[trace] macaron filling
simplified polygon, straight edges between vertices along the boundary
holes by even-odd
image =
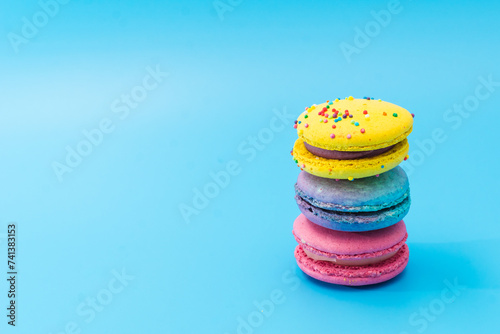
[[[307,150],[314,155],[328,159],[345,160],[351,160],[374,157],[382,154],[392,149],[396,145],[392,145],[384,148],[366,151],[345,151],[329,150],[313,146],[304,141],[304,145]]]
[[[317,255],[308,251],[305,247],[303,249],[307,256],[316,261],[325,261],[332,262],[339,265],[352,266],[360,266],[374,264],[378,263],[390,258],[397,253],[397,250],[381,256],[376,258],[356,259],[351,260],[349,259],[338,259],[335,257],[330,258],[321,255]]]

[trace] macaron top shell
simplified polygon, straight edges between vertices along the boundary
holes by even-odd
[[[405,199],[409,194],[409,183],[407,175],[401,167],[397,167],[389,171],[376,176],[358,179],[353,181],[329,179],[312,175],[303,171],[299,174],[296,186],[296,191],[299,196],[303,198],[314,206],[329,210],[346,211],[373,211],[378,210],[395,205]]]
[[[300,139],[315,147],[329,150],[342,151],[366,151],[388,147],[402,141],[411,133],[413,124],[413,117],[407,110],[394,104],[378,100],[356,99],[350,97],[344,100],[337,100],[308,107],[297,119],[297,132]],[[344,119],[343,115],[347,115]]]
[[[310,221],[301,213],[294,222],[293,233],[300,242],[306,245],[323,252],[344,255],[354,255],[381,251],[390,248],[404,240],[407,234],[404,220],[398,223],[383,229],[364,232],[346,232],[331,230],[315,224]]]

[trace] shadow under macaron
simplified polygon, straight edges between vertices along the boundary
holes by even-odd
[[[500,289],[500,272],[489,270],[489,266],[493,265],[500,256],[500,242],[493,240],[481,241],[458,242],[448,243],[408,243],[410,254],[408,265],[402,273],[388,281],[372,285],[358,286],[346,286],[327,283],[320,281],[302,273],[301,277],[308,283],[322,289],[337,291],[364,291],[368,290],[394,292],[419,291],[439,291],[448,286],[453,285],[465,290],[488,289]]]

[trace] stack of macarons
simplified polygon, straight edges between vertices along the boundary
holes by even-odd
[[[360,99],[349,97],[307,107],[294,124],[297,130],[298,138],[291,153],[295,162],[301,169],[295,188],[295,198],[301,213],[294,222],[293,233],[298,244],[294,253],[299,266],[308,276],[330,283],[346,285],[367,285],[386,281],[401,273],[408,263],[409,253],[406,243],[407,233],[403,219],[408,212],[410,205],[409,182],[406,174],[399,164],[406,159],[409,148],[406,137],[412,132],[413,116],[407,110],[391,103],[367,97]]]

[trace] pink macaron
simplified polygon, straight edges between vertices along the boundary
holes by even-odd
[[[401,221],[394,225],[381,229],[364,232],[345,232],[328,229],[313,223],[302,214],[294,221],[293,232],[295,238],[299,244],[294,252],[298,264],[302,271],[313,278],[329,283],[354,286],[375,284],[389,280],[401,273],[408,263],[409,253],[406,243],[407,235],[405,223]]]

